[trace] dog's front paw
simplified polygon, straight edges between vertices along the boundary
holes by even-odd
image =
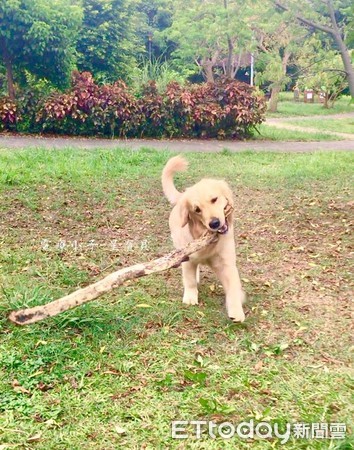
[[[226,297],[226,304],[227,314],[230,319],[231,320],[236,323],[238,322],[242,322],[245,320],[245,316],[242,305],[245,301],[246,297],[244,291],[240,290],[241,291],[238,291],[237,295],[230,298]]]
[[[189,290],[184,292],[183,301],[184,304],[189,305],[197,305],[198,303],[198,291],[196,290]]]
[[[229,319],[236,323],[240,322],[244,322],[244,321],[246,318],[245,313],[243,311],[239,311],[239,312],[231,314],[229,314]]]

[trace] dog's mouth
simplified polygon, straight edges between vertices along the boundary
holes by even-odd
[[[224,209],[225,213],[225,221],[224,225],[217,230],[217,234],[218,233],[223,235],[227,233],[229,228],[228,223],[228,219],[230,214],[232,213],[233,207],[228,203]]]
[[[226,234],[228,230],[228,225],[226,220],[225,223],[225,224],[217,230],[217,233],[222,234]]]

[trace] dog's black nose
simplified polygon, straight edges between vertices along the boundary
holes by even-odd
[[[220,220],[216,218],[213,218],[209,223],[209,227],[214,230],[217,230],[220,226]]]

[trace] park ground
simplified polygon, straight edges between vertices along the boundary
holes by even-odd
[[[50,150],[38,149],[2,150],[0,154],[0,411],[0,448],[51,449],[216,449],[352,449],[351,355],[350,220],[353,204],[353,154],[349,152],[282,153],[248,152],[189,153],[190,170],[176,178],[180,189],[207,175],[227,179],[236,194],[236,238],[239,269],[248,298],[245,324],[230,324],[224,311],[223,291],[211,272],[203,270],[199,307],[186,307],[181,302],[182,287],[179,269],[130,282],[99,300],[32,326],[16,327],[6,319],[11,310],[45,303],[90,283],[117,269],[160,256],[172,249],[168,228],[169,207],[161,192],[160,173],[171,152],[148,149]],[[284,427],[288,423],[344,423],[347,427],[345,440],[298,439],[293,436],[283,446],[277,438],[245,440],[189,436],[188,441],[172,440],[170,421],[199,419],[221,422],[264,421]]]

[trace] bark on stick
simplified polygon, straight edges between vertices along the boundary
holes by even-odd
[[[25,325],[34,323],[39,321],[59,314],[93,300],[121,285],[128,280],[138,278],[155,273],[178,267],[182,263],[188,260],[190,255],[216,242],[218,238],[217,234],[208,233],[197,240],[193,241],[183,248],[175,250],[164,256],[148,262],[134,265],[120,270],[110,274],[95,283],[88,286],[47,304],[30,308],[14,311],[9,316],[9,320],[18,325]]]

